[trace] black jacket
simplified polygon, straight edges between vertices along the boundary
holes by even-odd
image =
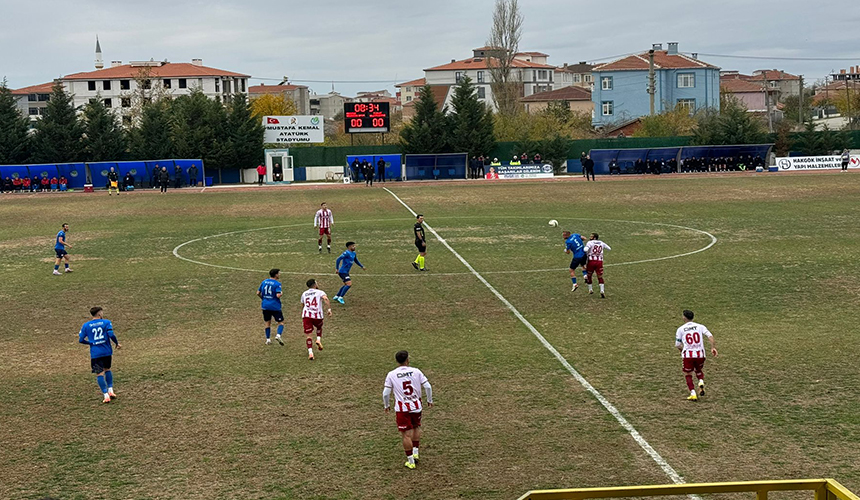
[[[168,181],[169,181],[169,173],[167,170],[163,170],[158,172],[158,178],[159,182],[164,183]]]
[[[582,165],[584,169],[588,170],[592,170],[594,167],[594,162],[591,158],[587,158],[582,161]]]

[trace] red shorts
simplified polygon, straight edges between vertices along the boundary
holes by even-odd
[[[421,420],[422,412],[395,412],[397,426],[399,431],[404,431],[420,427],[421,425]]]
[[[705,363],[706,358],[702,357],[703,358],[683,358],[683,371],[686,372],[693,372],[691,371],[701,372]]]
[[[323,319],[319,319],[303,317],[304,334],[311,334],[316,327],[318,334],[322,334]]]
[[[589,260],[586,266],[586,271],[590,274],[596,272],[599,277],[603,274],[603,261],[595,260]]]
[[[320,227],[319,230],[319,234],[320,236],[325,235],[331,235],[331,231],[330,228],[324,228]]]

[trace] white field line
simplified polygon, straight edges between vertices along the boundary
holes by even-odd
[[[690,252],[668,256],[625,262],[607,263],[604,267],[647,263],[683,257],[706,251],[716,244],[717,238],[709,232],[694,228],[678,225],[654,222],[635,221],[608,219],[571,218],[571,220],[578,220],[612,222],[662,226],[686,230],[703,234],[709,237],[711,241],[707,246]],[[268,272],[268,270],[251,269],[213,264],[188,258],[179,254],[178,250],[185,246],[199,241],[242,233],[302,226],[307,224],[300,223],[296,224],[247,229],[211,235],[187,241],[176,246],[173,250],[173,255],[181,260],[200,265],[236,271],[253,272]],[[482,274],[513,274],[568,271],[564,268],[550,268],[519,270],[486,271]],[[414,273],[394,274],[386,274],[362,273],[361,277],[424,277],[428,275]],[[428,276],[459,276],[472,274],[468,272],[452,272],[448,273],[433,273]],[[296,272],[290,271],[281,271],[281,274],[297,275],[316,274],[336,274],[334,273],[318,273],[307,271]],[[495,216],[495,218],[539,219],[542,217],[524,216]],[[373,220],[342,221],[341,225],[348,222],[368,222],[387,221],[392,219],[377,219]],[[438,219],[472,219],[476,217],[458,217],[442,217]]]
[[[584,388],[594,396],[600,403],[620,424],[631,436],[634,440],[654,461],[675,484],[682,484],[686,481],[666,461],[641,435],[633,426],[619,411],[615,406],[611,403],[572,366],[520,312],[478,272],[429,225],[424,223],[428,230],[480,281],[520,320],[540,342]],[[411,213],[416,216],[416,212],[394,193],[387,188],[383,188]]]

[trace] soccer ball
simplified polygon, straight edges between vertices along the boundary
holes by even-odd
[[[552,221],[551,219],[548,223],[550,227],[557,227],[558,225],[558,221],[554,219]]]

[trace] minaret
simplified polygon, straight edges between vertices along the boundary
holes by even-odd
[[[98,71],[104,68],[104,65],[102,57],[102,52],[100,46],[99,40],[97,35],[96,44],[96,52],[95,67]]]

